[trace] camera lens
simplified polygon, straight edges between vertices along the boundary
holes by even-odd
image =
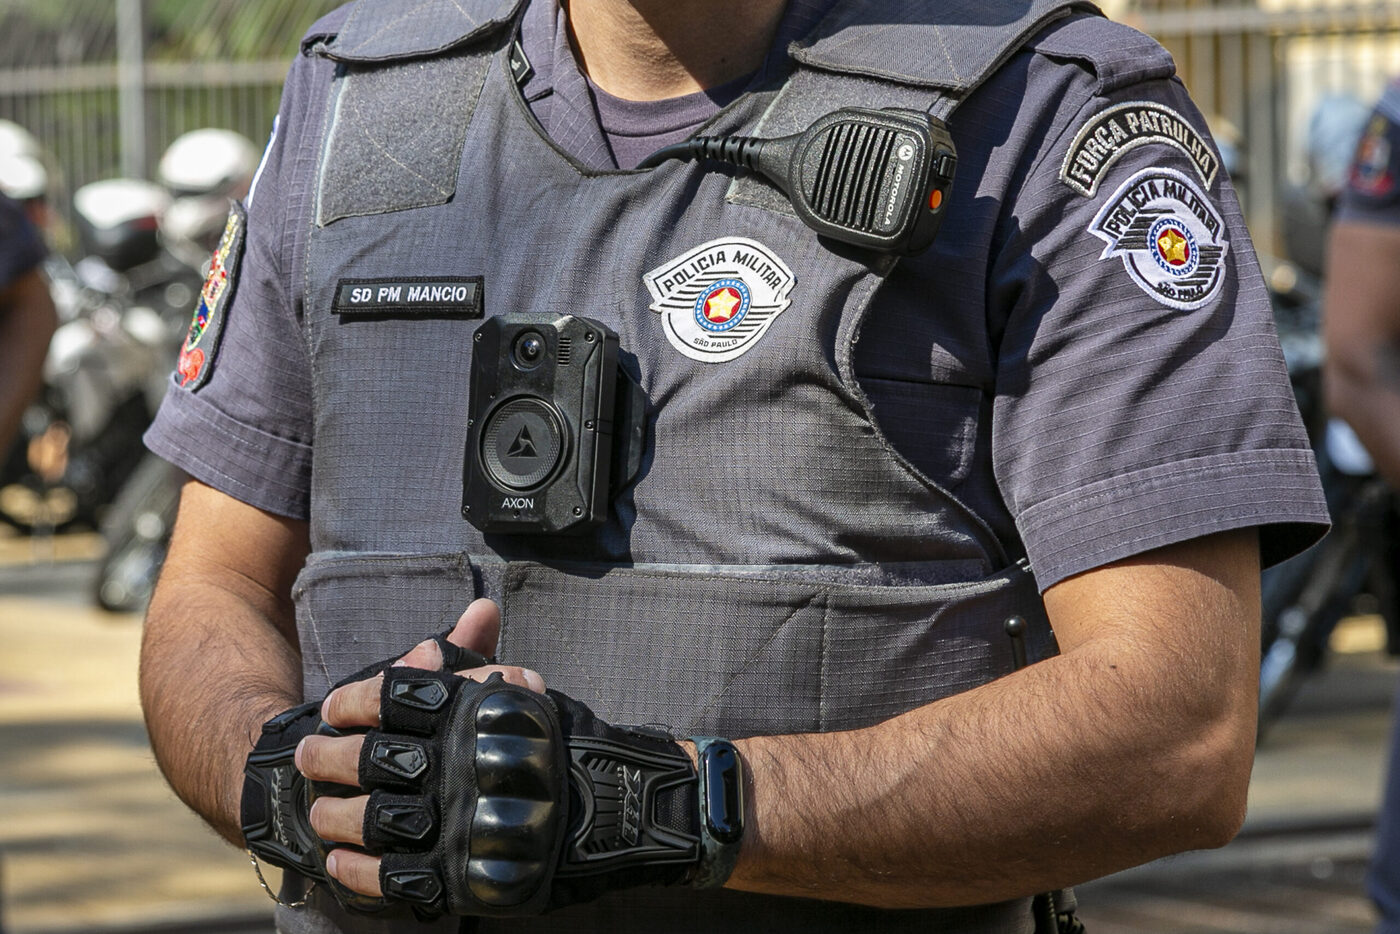
[[[516,340],[514,346],[514,356],[516,364],[521,367],[527,369],[537,366],[542,360],[545,354],[546,346],[543,337],[536,332],[529,331],[520,335]]]

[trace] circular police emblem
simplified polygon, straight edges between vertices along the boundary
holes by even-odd
[[[661,316],[663,330],[672,346],[689,358],[704,362],[721,362],[734,359],[746,352],[761,338],[790,303],[788,297],[796,279],[785,263],[763,244],[744,238],[733,237],[709,241],[643,275],[643,279],[653,299],[650,308]]]
[[[695,314],[697,323],[709,332],[726,332],[738,326],[747,315],[751,302],[751,292],[742,280],[729,278],[715,283],[695,301]]]
[[[1165,169],[1143,169],[1127,180],[1105,203],[1090,226],[1090,231],[1108,244],[1100,259],[1118,258],[1134,282],[1160,304],[1187,311],[1203,307],[1217,297],[1225,279],[1228,245],[1222,216],[1194,180],[1177,170]]]
[[[1147,239],[1153,248],[1152,255],[1161,269],[1174,278],[1180,279],[1192,275],[1199,266],[1199,254],[1194,236],[1185,222],[1173,216],[1159,218],[1152,226]]]

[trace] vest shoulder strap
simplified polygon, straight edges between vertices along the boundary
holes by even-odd
[[[925,111],[945,121],[956,107],[1050,24],[1073,17],[1103,18],[1095,6],[1082,0],[869,0],[840,3],[806,39],[793,45],[789,51],[797,66],[766,110],[753,135],[772,138],[802,131],[820,115],[843,106],[896,107]],[[740,175],[729,187],[726,200],[782,213],[794,213],[785,195],[757,175]]]
[[[1100,12],[1087,0],[868,0],[840,3],[808,37],[792,46],[790,53],[799,65],[809,68],[933,89],[955,99],[971,93],[1047,24],[1075,12]]]
[[[357,0],[337,35],[323,46],[322,53],[336,61],[367,64],[432,56],[472,43],[511,22],[524,0]]]

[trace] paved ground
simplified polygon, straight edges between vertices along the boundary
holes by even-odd
[[[92,930],[174,922],[174,930],[189,930],[203,920],[270,916],[270,903],[256,885],[245,856],[216,838],[172,795],[155,768],[142,722],[136,692],[136,664],[140,633],[139,617],[109,615],[88,605],[91,560],[99,546],[89,537],[58,539],[56,555],[41,546],[38,565],[28,566],[35,554],[25,540],[0,540],[0,773],[0,917],[7,933]]]
[[[169,792],[151,760],[136,698],[136,661],[141,627],[136,617],[108,615],[90,607],[88,595],[98,544],[92,537],[69,536],[39,545],[0,534],[0,776],[0,929],[7,934],[198,932],[203,934],[268,933],[270,908],[242,854],[213,837]],[[1375,626],[1360,619],[1339,640],[1349,651],[1306,687],[1287,716],[1267,737],[1257,756],[1247,827],[1238,841],[1219,851],[1181,856],[1095,883],[1080,892],[1090,934],[1258,932],[1262,934],[1341,934],[1371,930],[1371,911],[1359,884],[1371,843],[1369,830],[1381,782],[1391,694],[1398,668],[1375,651]]]

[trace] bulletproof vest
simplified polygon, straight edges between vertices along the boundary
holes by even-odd
[[[1029,620],[1031,661],[1055,651],[1034,578],[940,477],[920,472],[886,440],[852,371],[853,346],[896,260],[819,240],[771,185],[751,175],[674,162],[646,171],[593,171],[547,139],[520,97],[509,62],[518,2],[361,0],[340,32],[316,49],[338,63],[327,109],[301,310],[315,388],[310,557],[295,587],[306,695],[314,698],[347,673],[445,629],[474,596],[494,597],[504,609],[499,658],[530,667],[613,722],[658,724],[678,734],[743,736],[857,729],[1011,672],[1014,647],[1002,627],[1013,614]],[[646,394],[646,444],[639,477],[619,492],[604,527],[581,537],[483,535],[461,517],[461,492],[473,334],[485,316],[522,312],[583,314],[619,334],[624,367]],[[743,95],[706,125],[707,134],[784,135],[841,105],[915,108],[944,118],[1029,37],[1076,6],[1067,0],[840,2],[813,34],[790,49],[792,70],[782,81]],[[631,893],[503,930],[810,930],[1030,931],[1026,901],[952,911],[882,912],[855,906],[681,890]],[[740,282],[753,327],[724,354],[667,335],[669,317],[720,282]],[[365,315],[347,304],[354,288],[403,289]],[[415,283],[471,298],[455,304],[407,298]]]

